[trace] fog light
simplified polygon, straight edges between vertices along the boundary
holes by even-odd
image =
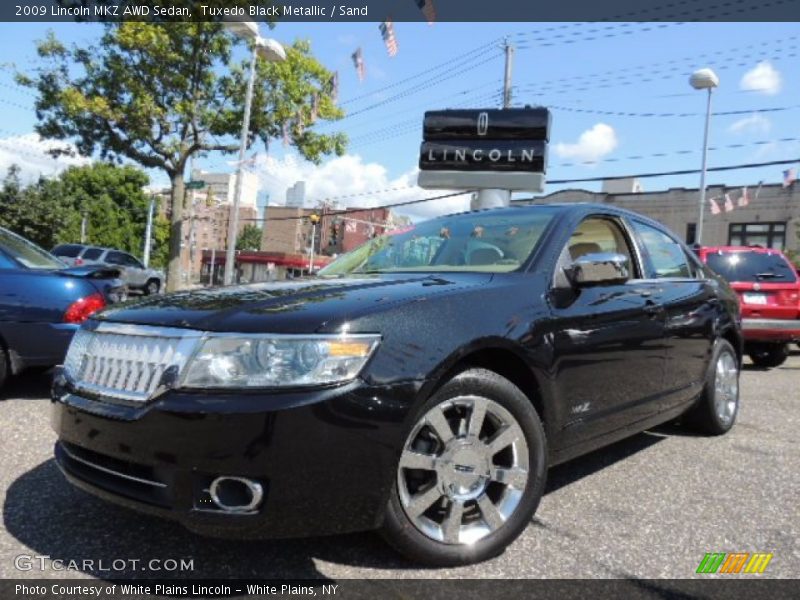
[[[260,483],[246,478],[229,476],[221,476],[213,480],[209,489],[209,493],[214,504],[219,508],[227,512],[247,513],[256,510],[263,500],[263,489]]]

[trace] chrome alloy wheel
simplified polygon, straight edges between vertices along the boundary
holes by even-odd
[[[416,424],[408,437],[399,461],[397,481],[401,504],[408,518],[421,533],[434,540],[448,544],[473,544],[502,526],[520,505],[529,475],[529,452],[524,433],[512,414],[492,399],[476,396],[462,396],[445,401],[429,410]]]
[[[739,399],[738,366],[736,359],[730,352],[724,351],[718,356],[716,367],[714,387],[714,409],[721,424],[726,426],[730,424],[735,415]]]

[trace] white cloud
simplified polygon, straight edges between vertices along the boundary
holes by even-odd
[[[22,135],[0,138],[0,176],[4,176],[10,166],[14,163],[20,167],[20,178],[25,182],[29,182],[41,176],[51,177],[72,166],[78,166],[90,163],[91,159],[78,155],[74,146],[65,142],[42,139],[36,132]],[[54,158],[47,153],[50,149],[68,147],[74,152],[76,156],[62,156],[58,158]]]
[[[603,123],[597,123],[591,128],[581,133],[576,143],[568,143],[560,142],[555,145],[555,153],[562,158],[572,159],[584,162],[594,162],[610,154],[618,145],[616,133],[612,127]]]
[[[774,95],[780,93],[782,86],[782,78],[780,72],[772,66],[769,61],[763,61],[758,63],[755,67],[743,75],[740,82],[740,89],[748,91],[754,91],[769,95]]]
[[[316,201],[331,199],[338,202],[341,207],[361,207],[380,206],[427,197],[448,194],[446,190],[423,190],[416,185],[418,169],[413,168],[396,178],[390,178],[385,167],[376,162],[365,163],[360,155],[349,154],[331,159],[319,165],[303,160],[293,153],[280,159],[270,156],[260,157],[256,169],[260,176],[261,190],[269,192],[270,204],[285,204],[286,188],[301,180],[306,182],[306,206],[317,206]],[[418,220],[469,209],[469,196],[465,195],[394,209],[399,214],[407,215],[413,219]]]
[[[751,133],[764,134],[770,132],[772,123],[769,119],[758,113],[753,113],[752,115],[739,119],[729,126],[729,132],[736,134],[744,134]]]

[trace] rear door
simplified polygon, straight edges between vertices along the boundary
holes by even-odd
[[[715,338],[715,328],[718,306],[717,281],[704,277],[699,264],[682,243],[669,233],[652,225],[632,218],[631,224],[638,237],[645,256],[646,276],[657,283],[657,301],[665,308],[665,341],[667,348],[665,372],[667,388],[662,407],[665,410],[695,397],[702,389]]]

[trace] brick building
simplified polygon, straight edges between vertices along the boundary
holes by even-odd
[[[748,206],[739,206],[739,199],[743,196],[744,187],[710,186],[707,190],[707,199],[714,199],[721,210],[720,214],[712,214],[707,200],[704,214],[703,245],[758,245],[786,250],[793,254],[800,250],[800,182],[787,187],[777,184],[763,185],[759,190],[757,184],[747,187]],[[664,191],[630,193],[594,192],[583,190],[564,190],[532,199],[534,203],[583,202],[606,203],[644,214],[664,224],[690,244],[694,241],[699,210],[699,189],[672,188]],[[733,210],[725,211],[726,193],[730,198]]]

